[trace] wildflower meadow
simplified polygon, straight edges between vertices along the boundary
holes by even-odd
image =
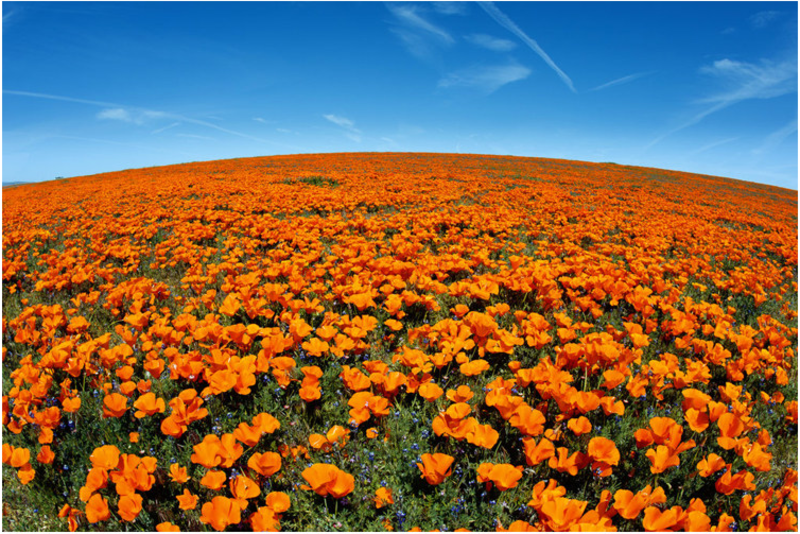
[[[325,531],[447,530],[796,531],[798,490],[797,192],[723,178],[606,163],[476,155],[366,153],[248,158],[129,170],[4,189],[2,210],[3,530],[258,530]]]

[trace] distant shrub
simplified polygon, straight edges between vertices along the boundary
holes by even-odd
[[[335,187],[339,186],[339,182],[331,178],[319,175],[296,178],[287,178],[283,180],[283,184],[293,185],[300,183],[323,187]]]

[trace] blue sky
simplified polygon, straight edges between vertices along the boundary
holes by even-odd
[[[458,152],[576,159],[675,169],[798,188],[797,2],[431,2],[427,3],[115,2],[3,2],[2,125],[3,181],[37,181],[132,168],[226,158],[300,153],[382,151]]]

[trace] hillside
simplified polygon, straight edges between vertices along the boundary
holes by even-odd
[[[303,531],[445,529],[649,530],[727,528],[797,530],[797,191],[722,178],[649,168],[534,158],[443,154],[359,153],[248,158],[129,170],[3,189],[3,460],[4,529],[152,530],[176,525],[185,530],[271,527]]]

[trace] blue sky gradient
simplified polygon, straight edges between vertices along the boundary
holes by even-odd
[[[575,159],[674,169],[798,188],[797,2],[431,2],[427,3],[95,2],[3,2],[2,181],[32,181],[183,162],[278,154],[377,151],[461,152]]]

